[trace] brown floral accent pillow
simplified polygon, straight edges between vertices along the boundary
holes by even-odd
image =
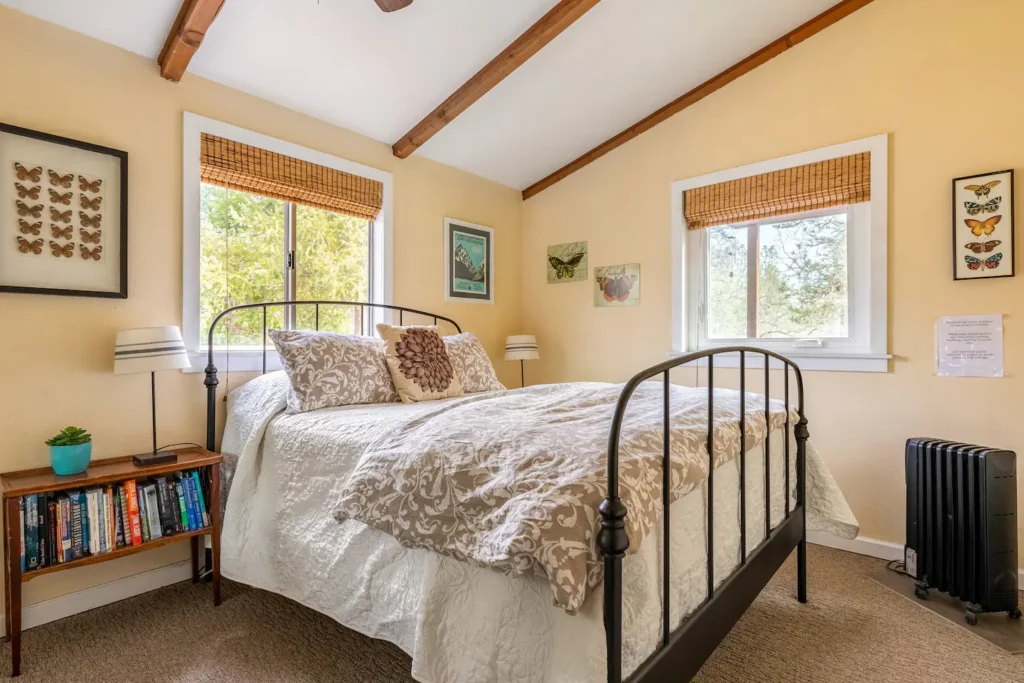
[[[497,378],[494,368],[482,344],[473,333],[462,333],[443,338],[448,355],[456,374],[460,380],[465,393],[473,393],[489,391],[498,391],[507,389]]]
[[[376,328],[386,344],[386,362],[401,401],[407,403],[459,396],[463,393],[462,385],[452,365],[441,337],[434,326],[412,326],[402,327],[379,323]]]
[[[292,411],[303,412],[328,407],[360,404],[396,402],[399,398],[385,359],[385,347],[381,340],[368,336],[348,335],[326,332],[272,330],[268,333],[281,358],[290,381],[292,390],[288,399],[288,406]]]

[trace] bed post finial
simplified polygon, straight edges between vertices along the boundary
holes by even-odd
[[[217,370],[211,359],[205,369],[205,375],[204,384],[207,390],[207,428],[206,449],[212,452],[216,452],[216,393],[219,382],[217,375]]]
[[[807,515],[806,496],[806,444],[809,437],[809,431],[807,425],[807,420],[802,411],[799,420],[793,429],[797,444],[797,499],[803,514],[803,534],[798,545],[798,602],[807,603],[807,556],[806,519]]]
[[[629,542],[624,523],[627,512],[626,506],[617,495],[609,495],[599,507],[602,520],[601,530],[598,535],[598,546],[604,558],[604,615],[607,650],[607,683],[621,683],[622,631],[622,559],[629,546]]]

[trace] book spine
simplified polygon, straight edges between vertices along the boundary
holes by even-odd
[[[169,506],[169,513],[174,525],[175,533],[180,533],[184,530],[181,523],[182,522],[181,511],[178,502],[175,483],[172,478],[168,478],[166,483]]]
[[[188,517],[187,508],[182,486],[180,481],[175,481],[174,483],[177,500],[180,513],[182,530],[185,531],[191,530]]]
[[[61,513],[61,551],[64,563],[72,560],[71,543],[71,501],[67,495],[62,495],[60,501]]]
[[[161,522],[159,512],[159,506],[155,484],[149,482],[144,490],[144,496],[146,500],[146,508],[151,538],[162,538]]]
[[[151,538],[149,528],[146,501],[144,493],[145,487],[136,482],[136,495],[138,502],[139,511],[140,527],[143,542],[148,542]]]
[[[133,546],[142,544],[142,533],[136,484],[134,480],[128,480],[125,484],[128,500],[128,506],[131,543]]]
[[[119,548],[124,546],[125,542],[124,539],[122,518],[120,500],[120,493],[119,488],[115,486],[113,490],[114,523],[115,543],[115,547]]]
[[[50,541],[50,558],[53,563],[63,563],[63,558],[59,549],[60,543],[60,534],[58,530],[60,525],[59,514],[59,504],[55,499],[51,498],[48,504],[49,525],[48,530]]]
[[[181,480],[188,513],[189,523],[190,530],[195,530],[201,527],[195,504],[195,499],[193,491],[191,478],[186,474]]]
[[[117,547],[116,543],[114,502],[114,495],[112,486],[107,486],[105,493],[105,501],[107,509],[107,540],[108,549],[112,550]]]
[[[39,565],[41,569],[49,564],[49,537],[48,533],[49,527],[47,515],[48,513],[48,507],[47,494],[41,494],[38,499],[38,506],[39,512],[38,516],[39,552],[40,556]]]
[[[121,514],[122,530],[124,545],[128,546],[132,545],[131,538],[131,528],[130,517],[128,509],[128,498],[126,485],[122,484],[119,488],[119,492],[121,508]]]
[[[88,519],[86,534],[87,541],[86,546],[90,555],[94,555],[99,554],[100,550],[99,545],[99,521],[98,519],[99,509],[96,489],[86,491],[86,500]]]
[[[82,556],[90,554],[89,549],[90,523],[89,517],[88,494],[85,490],[79,493],[79,498],[81,507],[82,525]]]
[[[26,506],[26,522],[28,526],[26,550],[27,564],[30,571],[39,567],[38,530],[38,497],[36,494],[28,495],[28,500]]]
[[[26,548],[25,506],[25,498],[22,497],[19,511],[20,515],[21,543],[21,554],[20,558],[21,564],[21,572],[24,573],[27,567]]]
[[[210,526],[209,512],[207,508],[201,481],[199,470],[194,470],[191,472],[195,485],[199,507],[203,520],[203,526],[206,527]]]
[[[75,493],[70,495],[71,515],[71,555],[73,559],[80,559],[83,555],[83,513],[81,500],[79,494]]]
[[[163,536],[172,536],[175,532],[175,527],[172,515],[172,510],[168,495],[166,478],[162,477],[157,477],[155,481],[161,529]]]
[[[98,521],[97,532],[99,553],[104,553],[108,551],[107,543],[106,508],[105,491],[102,489],[97,489],[96,495],[97,505],[97,517]]]

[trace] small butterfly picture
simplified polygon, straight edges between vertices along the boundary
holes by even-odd
[[[69,258],[74,254],[74,243],[69,243],[62,245],[51,240],[49,243],[53,256],[58,258],[62,256]]]
[[[82,244],[80,248],[81,257],[86,260],[92,259],[98,262],[101,258],[102,246],[97,246],[91,249]]]
[[[640,305],[640,264],[624,264],[615,266],[594,267],[594,306],[599,307],[632,306]]]
[[[91,181],[80,175],[78,177],[80,190],[84,192],[99,193],[103,181],[100,179]]]
[[[51,203],[67,205],[70,205],[73,194],[74,192],[60,193],[52,189],[48,189],[50,199]]]
[[[23,217],[30,216],[33,218],[40,218],[42,213],[43,204],[30,206],[19,200],[15,202],[18,215]]]
[[[101,224],[102,214],[98,214],[91,217],[80,211],[79,214],[82,226],[88,228],[99,228]]]
[[[29,254],[29,253],[37,255],[41,254],[42,246],[44,242],[41,238],[30,242],[26,239],[21,237],[17,237],[18,248],[21,253]]]
[[[1015,244],[1014,169],[1009,169],[953,179],[953,280],[1011,277],[1015,275]]]
[[[91,243],[95,244],[99,244],[100,242],[102,231],[97,229],[94,233],[90,233],[84,229],[80,229],[80,235],[83,243],[87,244]]]
[[[30,169],[15,161],[14,166],[17,178],[22,181],[28,181],[34,183],[40,182],[42,175],[43,167],[37,167]]]
[[[70,174],[62,175],[51,169],[48,173],[51,185],[66,188],[64,189],[71,188],[74,177],[74,174]]]
[[[98,197],[91,199],[84,194],[80,196],[80,204],[83,209],[94,211],[98,211],[101,207],[102,197]]]
[[[50,207],[50,214],[51,220],[63,223],[71,223],[72,210],[70,209],[62,212],[53,207]]]
[[[73,230],[71,226],[63,227],[51,224],[51,233],[54,238],[69,240],[72,238]]]
[[[19,198],[35,200],[39,199],[41,187],[26,187],[19,183],[15,183],[15,187]]]
[[[42,222],[36,222],[32,224],[29,223],[23,219],[18,219],[19,227],[19,231],[23,234],[39,235],[42,226]]]
[[[566,260],[553,256],[548,257],[549,263],[554,270],[556,274],[557,279],[573,279],[575,276],[576,269],[584,258],[585,254],[581,252],[570,257]]]

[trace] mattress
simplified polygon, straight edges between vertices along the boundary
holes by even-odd
[[[363,634],[392,642],[412,657],[412,676],[423,683],[593,681],[605,676],[605,651],[601,592],[597,590],[573,616],[556,607],[543,577],[513,577],[426,550],[405,548],[392,537],[352,520],[339,525],[331,515],[347,478],[370,443],[399,424],[435,410],[436,403],[349,406],[298,414],[285,411],[289,382],[282,371],[252,380],[231,393],[222,451],[235,465],[227,493],[222,540],[222,572],[228,578],[285,595]],[[624,671],[631,672],[656,648],[660,638],[662,537],[655,533],[623,561]],[[670,508],[672,573],[669,599],[674,620],[678,625],[706,598],[706,485],[677,500]],[[735,459],[718,467],[715,474],[715,581],[721,583],[739,563],[739,466]],[[851,538],[857,534],[857,522],[817,452],[809,444],[807,463],[808,527]],[[762,447],[747,452],[747,553],[764,539],[764,457]],[[783,432],[771,433],[771,515],[773,526],[785,519]],[[791,501],[795,495],[795,462],[790,462]]]

